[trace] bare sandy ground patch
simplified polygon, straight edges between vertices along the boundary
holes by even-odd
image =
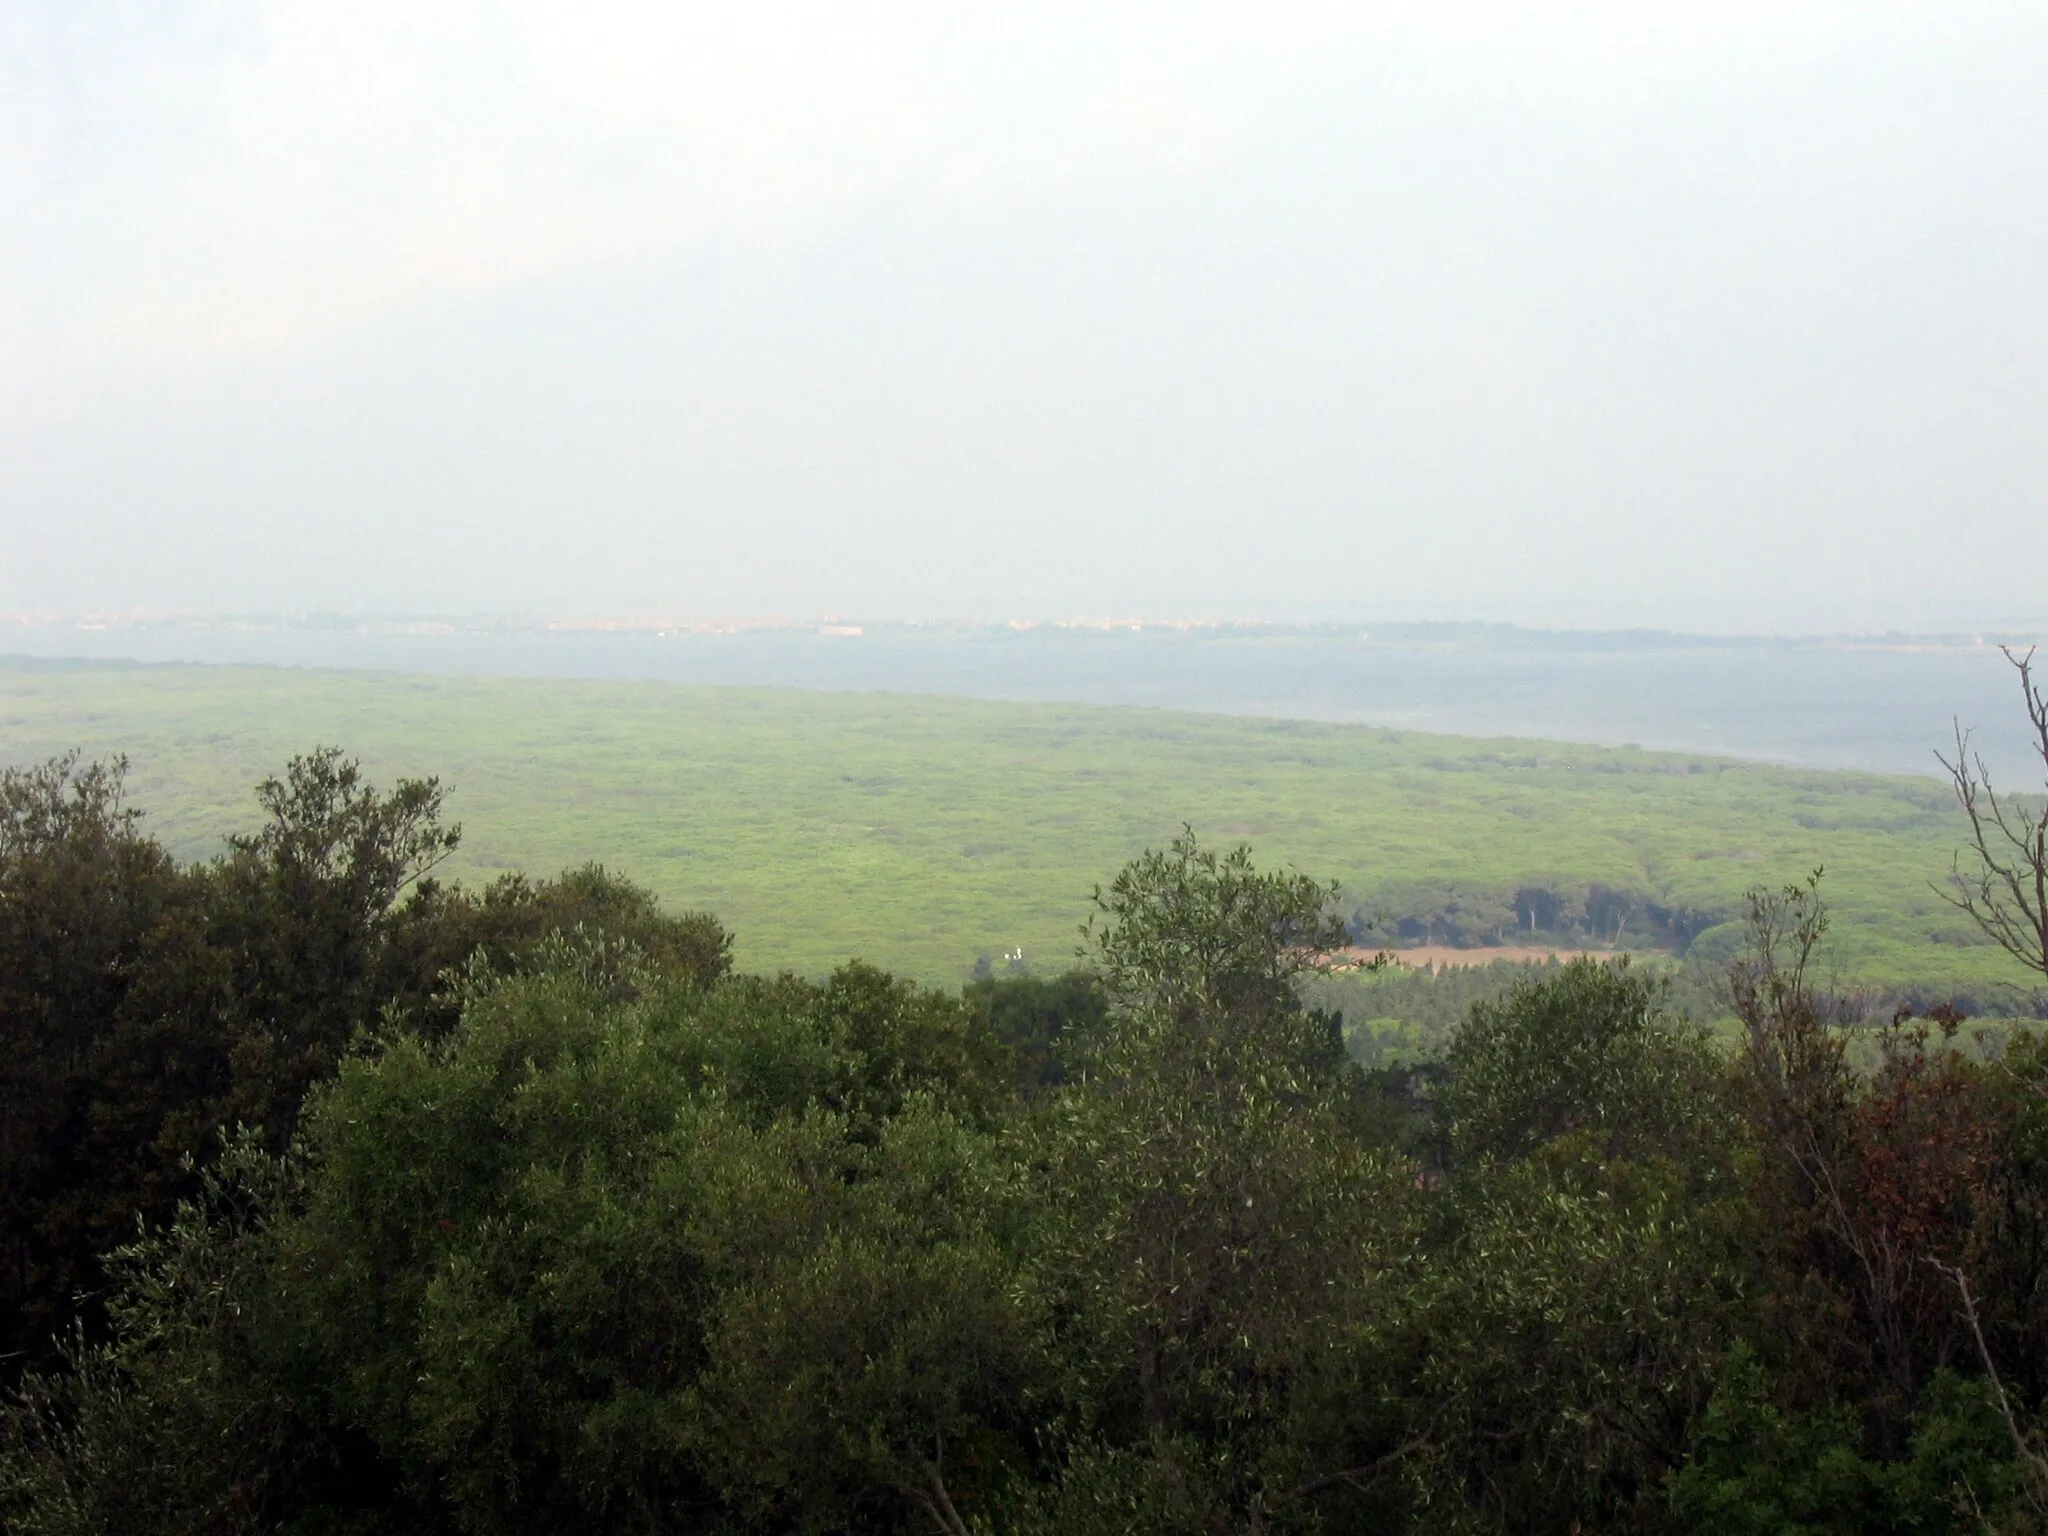
[[[1463,948],[1430,945],[1386,950],[1395,964],[1410,968],[1436,970],[1458,967],[1484,966],[1499,961],[1515,963],[1542,962],[1555,959],[1561,962],[1583,957],[1607,959],[1621,952],[1605,949],[1568,948],[1552,946],[1502,946]],[[1380,950],[1354,947],[1341,952],[1343,964],[1360,965],[1370,961]]]

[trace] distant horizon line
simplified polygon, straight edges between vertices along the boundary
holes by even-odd
[[[771,632],[811,632],[838,638],[863,638],[868,630],[1175,632],[1219,631],[1351,634],[1368,641],[1376,629],[1391,638],[1450,631],[1702,641],[1708,643],[1770,642],[1842,643],[1883,646],[1908,644],[1989,649],[2002,645],[2048,643],[2048,635],[2035,625],[1927,629],[1871,628],[1756,629],[1711,631],[1631,623],[1536,624],[1506,619],[1442,618],[1296,618],[1121,614],[923,617],[827,611],[801,616],[781,613],[717,616],[670,611],[609,614],[547,612],[521,608],[468,610],[307,608],[259,610],[214,610],[131,607],[77,610],[0,612],[0,636],[11,630],[69,630],[86,633],[151,628],[286,630],[427,638],[500,633],[710,636]]]

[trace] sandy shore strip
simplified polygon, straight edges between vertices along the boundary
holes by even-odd
[[[1339,967],[1347,968],[1363,965],[1384,951],[1395,964],[1408,968],[1436,970],[1458,967],[1484,966],[1501,961],[1514,963],[1545,962],[1554,959],[1561,962],[1584,957],[1607,959],[1625,951],[1544,946],[1500,946],[1461,948],[1437,945],[1381,949],[1354,947],[1340,952]]]

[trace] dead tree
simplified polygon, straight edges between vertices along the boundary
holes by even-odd
[[[1982,757],[1970,748],[1970,734],[1957,723],[1954,759],[1936,754],[1952,780],[1955,794],[1970,823],[1972,866],[1966,866],[1963,855],[1957,854],[1948,889],[1935,888],[1941,897],[1967,915],[1991,940],[2048,982],[2048,806],[1997,795]],[[2048,786],[2048,699],[2032,676],[2033,647],[2021,654],[2002,646],[2001,651],[2016,669],[2033,734],[2033,746]]]

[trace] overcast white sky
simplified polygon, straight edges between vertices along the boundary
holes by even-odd
[[[1717,628],[1956,627],[2048,617],[2048,4],[1537,3],[1055,5],[336,3],[103,5],[0,0],[0,607],[976,615],[1446,616]]]

